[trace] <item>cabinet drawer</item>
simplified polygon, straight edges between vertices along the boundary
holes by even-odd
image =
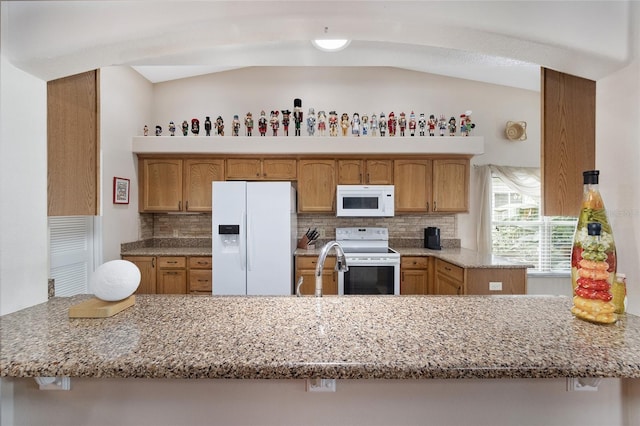
[[[189,293],[200,292],[212,292],[212,270],[191,270],[189,273]]]
[[[297,269],[315,269],[317,265],[318,258],[314,256],[297,256],[296,259],[296,265]],[[325,271],[328,268],[335,268],[336,257],[327,257],[325,261],[324,267]]]
[[[173,268],[186,268],[186,257],[158,257],[158,267],[162,269]]]
[[[436,268],[436,272],[450,277],[460,282],[464,281],[464,269],[462,268],[441,260],[436,258],[436,262],[435,266]]]
[[[401,268],[408,269],[428,269],[428,257],[423,256],[417,257],[406,257],[402,256],[401,259]]]
[[[189,268],[192,269],[212,269],[212,257],[189,257]]]

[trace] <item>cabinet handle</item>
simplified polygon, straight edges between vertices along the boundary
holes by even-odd
[[[181,201],[179,201],[178,204],[178,210],[181,211]]]
[[[200,265],[207,265],[208,263],[209,262],[200,261],[196,262]]]
[[[447,271],[451,271],[451,268],[445,266],[444,269]]]
[[[176,261],[167,261],[167,263],[171,264],[175,264],[178,262]]]
[[[179,273],[177,272],[168,271],[164,273],[168,274],[166,275],[176,275]]]
[[[188,201],[188,199],[185,203],[185,210],[187,211],[189,210]]]
[[[370,181],[370,175],[371,174],[367,173],[367,183],[371,182]]]
[[[152,268],[155,268],[155,258],[156,257],[152,258],[152,260],[151,264]]]
[[[406,280],[405,279],[404,276],[404,272],[402,272],[401,282],[402,281]]]
[[[458,286],[457,291],[457,295],[461,295],[462,286]]]
[[[433,206],[433,211],[437,211],[437,205],[435,200]]]
[[[199,278],[198,282],[208,282],[208,280],[200,279]]]
[[[429,209],[429,201],[428,203],[427,201],[426,206],[427,212]]]

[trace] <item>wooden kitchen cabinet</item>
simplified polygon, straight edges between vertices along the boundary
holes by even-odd
[[[436,294],[473,295],[526,294],[527,288],[527,268],[463,268],[440,259],[435,259],[434,289]],[[492,283],[499,288],[491,289],[491,283]]]
[[[140,283],[135,293],[136,294],[157,294],[156,279],[156,258],[153,256],[123,256],[123,260],[129,261],[135,264],[139,268],[141,275]]]
[[[468,159],[434,159],[432,165],[432,193],[433,197],[432,208],[433,212],[467,212],[469,209],[469,183],[470,165]]]
[[[332,159],[302,159],[298,161],[298,213],[306,213],[335,212],[336,184],[336,161]]]
[[[300,277],[303,277],[303,283],[300,289],[302,295],[309,295],[313,296],[315,293],[315,271],[318,258],[309,256],[296,256],[295,260],[296,264],[296,269],[294,283],[295,287]],[[323,282],[323,294],[328,295],[338,295],[338,273],[334,270],[336,262],[336,257],[327,257],[324,266],[322,274]],[[297,290],[294,287],[293,292]]]
[[[212,257],[197,257],[193,256],[189,258],[189,271],[188,293],[196,295],[212,295]]]
[[[470,167],[468,158],[439,158],[435,159],[399,159],[394,161],[395,207],[396,213],[426,213],[430,212],[445,213],[464,212],[468,211],[469,185],[469,177]]]
[[[212,208],[211,191],[211,182],[224,180],[224,160],[216,159],[188,159],[164,158],[144,158],[139,161],[140,192],[139,212],[178,212],[182,211],[203,212],[210,212]]]
[[[405,295],[428,294],[428,290],[429,268],[428,269],[429,258],[422,256],[401,256],[401,268],[400,273],[401,277],[400,286],[400,294]]]
[[[417,213],[430,211],[431,193],[432,159],[396,159],[394,163],[395,206],[395,213]]]
[[[339,159],[337,168],[338,184],[345,185],[357,185],[361,184],[372,185],[388,185],[393,184],[393,160],[361,159]]]
[[[434,288],[434,293],[438,295],[461,295],[465,294],[464,269],[460,267],[439,259],[435,259]]]
[[[256,158],[230,158],[226,160],[227,165],[226,180],[280,180],[284,181],[291,180],[295,180],[297,176],[297,160],[288,158],[268,158],[264,159]]]
[[[174,257],[158,257],[157,260],[158,265],[157,282],[157,294],[187,294],[187,279],[186,258],[182,256],[176,256]]]

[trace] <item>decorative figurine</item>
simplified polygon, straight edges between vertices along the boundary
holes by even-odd
[[[447,128],[447,123],[444,114],[441,114],[438,122],[439,132],[440,136],[444,136]]]
[[[217,134],[220,136],[224,136],[224,122],[222,117],[220,116],[218,116],[216,120],[215,126],[217,131]]]
[[[402,112],[401,111],[400,116],[398,123],[399,128],[400,132],[400,136],[405,136],[405,131],[407,123],[406,116],[404,112]]]
[[[362,136],[366,136],[368,135],[369,123],[369,118],[367,114],[366,113],[362,116],[361,121],[362,119],[362,132],[361,130]]]
[[[254,126],[254,123],[251,112],[248,112],[245,117],[244,123],[246,128],[246,136],[252,136],[252,130]]]
[[[371,136],[377,136],[377,132],[378,128],[379,125],[377,116],[376,114],[372,114],[371,121]]]
[[[349,117],[347,113],[343,113],[341,117],[341,123],[340,123],[342,131],[342,136],[347,136],[347,132],[349,127]]]
[[[294,98],[294,112],[293,112],[295,127],[295,136],[300,136],[301,134],[301,124],[303,120],[303,113],[301,109],[302,107],[302,100],[298,98]]]
[[[162,133],[162,127],[160,125],[156,125],[155,128],[155,134],[156,136],[160,136]]]
[[[329,116],[329,122],[330,136],[334,137],[337,136],[338,121],[337,112],[335,111],[330,111]]]
[[[193,118],[191,121],[191,131],[193,134],[197,136],[199,133],[199,121],[197,118]]]
[[[144,125],[143,132],[144,136],[148,136],[149,129],[147,125]]]
[[[307,128],[308,136],[314,136],[315,132],[315,128],[316,120],[314,108],[309,108],[307,122]]]
[[[175,136],[175,133],[176,127],[173,121],[170,121],[169,126],[170,136]]]
[[[325,136],[326,126],[326,113],[324,110],[320,110],[317,115],[318,131],[320,136]]]
[[[415,135],[416,125],[417,125],[415,117],[415,114],[412,110],[410,114],[409,125],[410,135],[413,136]]]
[[[241,124],[239,120],[239,117],[236,113],[233,117],[232,126],[232,135],[235,136],[239,136],[239,132]]]
[[[387,121],[387,125],[389,133],[389,136],[395,136],[396,132],[397,124],[397,120],[393,111],[389,113],[389,117]]]
[[[449,120],[448,125],[449,131],[449,135],[451,136],[455,136],[457,128],[456,121],[455,117],[452,116]]]
[[[188,135],[189,125],[187,121],[185,119],[182,124],[182,128],[183,136],[187,136]]]
[[[420,136],[425,136],[426,120],[424,113],[421,113],[418,122],[418,126],[420,130],[419,132]]]
[[[277,136],[278,131],[279,127],[279,118],[278,120],[279,111],[276,110],[272,110],[270,114],[270,123],[272,130],[273,136]]]
[[[290,119],[291,111],[287,109],[288,110],[281,110],[282,114],[282,123],[284,130],[284,135],[288,137],[288,128],[290,123]]]
[[[434,114],[430,114],[427,125],[428,125],[428,128],[429,136],[434,136],[435,134],[435,130],[437,123]]]
[[[461,114],[460,119],[460,127],[461,135],[464,136],[469,136],[473,128],[475,128],[475,124],[471,122],[471,115],[472,111],[467,111],[463,114]]]
[[[384,112],[381,112],[380,116],[379,123],[380,136],[382,137],[386,136],[387,125],[387,121],[385,120],[385,116]]]
[[[264,110],[262,110],[260,116],[258,120],[258,125],[260,136],[264,136],[266,135],[267,127],[267,121],[266,114]]]
[[[211,131],[212,127],[212,123],[209,116],[206,116],[205,123],[204,122],[205,132],[206,136],[210,136]]]
[[[352,135],[358,137],[360,136],[361,121],[358,112],[354,113],[351,121]]]

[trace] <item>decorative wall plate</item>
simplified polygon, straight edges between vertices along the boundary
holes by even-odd
[[[508,121],[506,125],[505,132],[507,138],[512,141],[522,141],[527,139],[526,130],[526,122],[522,121],[515,122],[513,121]]]

